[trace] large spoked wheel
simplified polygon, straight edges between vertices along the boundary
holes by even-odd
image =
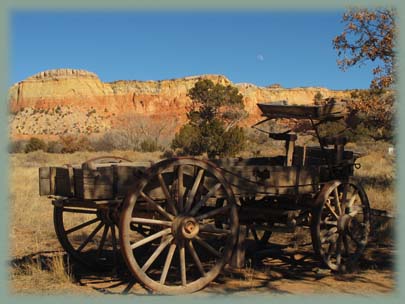
[[[367,196],[361,185],[351,180],[347,181],[337,181],[325,187],[324,192],[323,199],[312,215],[312,223],[311,232],[313,247],[315,251],[320,257],[323,263],[331,269],[335,271],[349,271],[356,262],[363,252],[367,244],[370,227],[370,208]]]
[[[215,279],[230,258],[237,239],[238,225],[237,211],[233,192],[221,173],[213,164],[205,161],[189,158],[177,158],[163,161],[150,168],[145,176],[139,180],[125,199],[120,221],[120,241],[124,258],[131,272],[148,288],[155,292],[163,294],[177,294],[194,292],[202,288]],[[142,238],[130,228],[134,224],[141,224],[152,232],[146,237]],[[217,206],[216,201],[219,196],[224,199],[221,206]],[[216,225],[218,221],[224,223],[220,229]]]
[[[110,205],[97,206],[91,203],[60,201],[54,201],[54,226],[59,242],[69,255],[76,261],[86,267],[96,271],[106,271],[110,270],[117,265],[118,253],[118,233],[117,229],[118,213],[116,206]]]

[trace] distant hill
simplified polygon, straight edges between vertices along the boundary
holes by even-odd
[[[57,69],[41,72],[13,85],[9,90],[10,128],[10,135],[12,139],[22,139],[34,136],[50,139],[66,134],[101,134],[119,126],[125,125],[127,121],[147,118],[150,127],[163,121],[169,121],[177,128],[186,121],[186,107],[190,104],[190,100],[186,95],[188,91],[199,79],[210,79],[216,83],[235,85],[244,97],[245,108],[249,115],[243,124],[252,124],[260,119],[260,112],[256,105],[259,102],[266,102],[286,100],[291,104],[311,104],[319,91],[323,97],[346,98],[350,97],[350,91],[337,91],[324,88],[282,88],[279,84],[262,87],[246,83],[234,84],[223,75],[204,75],[157,81],[116,81],[108,83],[102,82],[96,74],[84,70],[64,69]]]

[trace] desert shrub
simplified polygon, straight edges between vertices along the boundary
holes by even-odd
[[[175,156],[175,152],[171,149],[165,149],[163,153],[160,157],[160,158],[164,159],[169,158],[173,158]]]
[[[154,152],[160,150],[160,148],[156,140],[155,140],[151,138],[146,138],[140,143],[139,148],[141,152]]]
[[[23,140],[18,140],[16,141],[11,141],[8,146],[8,149],[9,153],[23,153],[25,152],[25,148],[28,142],[29,141]]]
[[[46,151],[47,147],[46,143],[42,140],[35,137],[30,138],[30,139],[25,147],[24,152],[27,153],[39,150]]]
[[[46,152],[51,153],[62,153],[63,148],[64,148],[61,142],[55,141],[51,141],[47,143],[47,148]]]
[[[92,146],[94,150],[98,151],[102,151],[123,150],[136,150],[139,144],[139,140],[135,134],[131,132],[127,132],[127,130],[117,129],[119,130],[112,130],[105,133],[98,139],[92,141]]]
[[[83,136],[79,137],[72,135],[65,135],[67,136],[62,136],[60,137],[60,141],[62,145],[62,149],[61,152],[64,153],[72,153],[78,151],[92,151],[93,149],[91,143],[88,138]]]

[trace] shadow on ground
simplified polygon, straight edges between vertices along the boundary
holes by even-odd
[[[383,283],[368,278],[367,272],[371,270],[384,271],[392,271],[394,266],[394,245],[383,245],[376,243],[371,243],[362,257],[359,261],[357,269],[354,269],[351,273],[341,274],[334,273],[322,267],[313,252],[311,246],[301,246],[297,248],[292,248],[287,245],[273,244],[265,249],[253,252],[247,252],[245,267],[241,269],[234,269],[227,266],[217,278],[202,291],[202,293],[228,294],[253,291],[257,292],[290,293],[281,287],[283,282],[287,281],[291,284],[320,284],[320,288],[341,282],[360,282],[382,287],[391,288]],[[139,284],[132,276],[121,261],[117,267],[108,271],[100,272],[88,269],[72,261],[63,251],[44,251],[25,256],[11,261],[11,268],[23,270],[34,263],[39,266],[45,271],[52,271],[52,262],[56,255],[63,258],[65,270],[72,277],[72,281],[76,284],[104,294],[129,294],[146,295],[150,293]],[[326,278],[331,278],[331,280],[322,280]]]

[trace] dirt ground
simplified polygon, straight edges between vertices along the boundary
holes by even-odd
[[[396,251],[392,244],[384,244],[372,241],[369,245],[359,262],[357,269],[350,273],[338,274],[321,267],[309,244],[300,245],[271,243],[267,249],[253,253],[247,252],[244,268],[235,269],[227,265],[220,275],[210,284],[206,288],[196,293],[201,295],[222,294],[241,295],[304,294],[308,295],[315,294],[377,295],[389,294],[395,291],[396,283],[396,275],[394,264]],[[41,271],[37,273],[37,278],[16,275],[11,281],[11,289],[13,293],[24,294],[53,294],[68,293],[94,295],[122,294],[146,295],[151,293],[135,281],[124,267],[119,268],[111,272],[98,273],[90,271],[68,259],[66,255],[57,243],[48,243],[47,248],[55,247],[55,250],[41,251],[12,260],[11,267],[15,269],[23,269],[34,264],[40,265]],[[45,287],[44,282],[47,278],[40,279],[48,272],[54,275],[55,269],[49,269],[50,262],[56,257],[61,257],[64,264],[64,271],[70,271],[69,280],[51,281]],[[32,283],[39,279],[38,286]]]

